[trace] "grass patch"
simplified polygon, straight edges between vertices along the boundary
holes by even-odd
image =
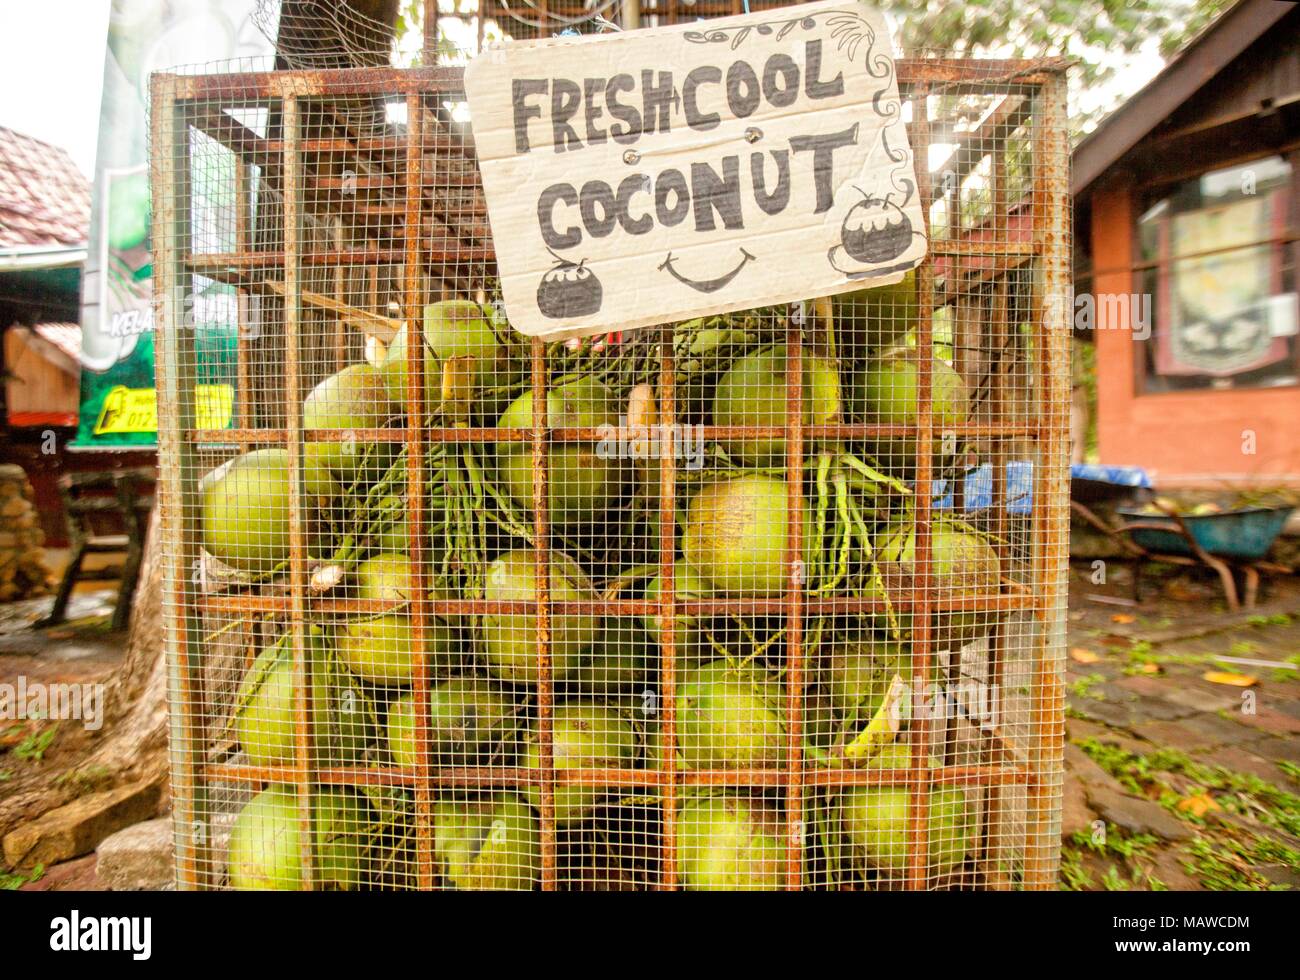
[[[1106,680],[1105,676],[1099,673],[1095,673],[1070,683],[1070,694],[1076,698],[1103,701],[1106,696],[1092,689]]]
[[[24,761],[39,763],[43,761],[44,755],[49,749],[58,733],[58,722],[30,733],[11,749],[13,756]]]
[[[39,880],[44,874],[45,869],[43,864],[37,864],[30,873],[0,871],[0,890],[7,890],[16,891],[25,884]]]
[[[1062,848],[1060,877],[1062,890],[1082,891],[1098,888],[1109,891],[1129,891],[1144,886],[1152,890],[1168,890],[1163,882],[1151,875],[1144,862],[1158,843],[1158,838],[1145,834],[1127,834],[1113,824],[1107,824],[1104,835],[1095,835],[1078,830]],[[1087,865],[1086,856],[1093,856],[1106,862],[1106,869],[1095,880]]]
[[[1174,813],[1196,823],[1198,819],[1174,808],[1177,801],[1189,795],[1187,783],[1214,796],[1216,802],[1231,812],[1265,818],[1261,822],[1300,838],[1300,796],[1288,792],[1253,774],[1239,772],[1197,760],[1177,750],[1160,747],[1144,756],[1090,737],[1076,742],[1090,758],[1133,793],[1165,802],[1168,796]],[[1171,775],[1185,777],[1176,784],[1165,777]]]
[[[1182,862],[1187,873],[1196,876],[1211,890],[1268,891],[1288,890],[1286,886],[1272,882],[1256,870],[1261,865],[1282,865],[1292,868],[1300,868],[1300,852],[1286,846],[1271,838],[1260,838],[1248,835],[1243,838],[1234,836],[1196,838],[1186,845]]]

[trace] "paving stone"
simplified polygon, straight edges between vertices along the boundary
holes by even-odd
[[[1069,659],[1067,663],[1068,681],[1081,680],[1093,675],[1100,675],[1108,681],[1123,677],[1123,664],[1101,660],[1090,663],[1082,663]]]
[[[1080,747],[1067,743],[1064,748],[1064,762],[1067,773],[1084,785],[1109,787],[1117,791],[1123,791],[1119,783],[1099,765]]]
[[[38,880],[21,885],[19,891],[104,891],[106,886],[97,878],[94,855],[88,855],[78,859],[59,863],[46,869]]]
[[[1153,743],[1189,753],[1225,745],[1247,744],[1261,739],[1259,732],[1211,713],[1204,713],[1176,721],[1157,720],[1137,725],[1134,729],[1135,733]]]
[[[1084,718],[1068,717],[1066,721],[1066,741],[1079,740],[1090,738],[1104,739],[1108,737],[1115,731],[1108,726]]]
[[[1122,677],[1115,682],[1117,686],[1138,694],[1154,697],[1162,697],[1168,689],[1167,681],[1158,680],[1154,677],[1142,675],[1132,675]]]
[[[1222,809],[1207,812],[1206,821],[1237,828],[1257,838],[1267,838],[1294,850],[1299,842],[1283,830],[1239,814]]]
[[[174,880],[174,855],[173,822],[169,816],[135,824],[105,838],[97,848],[99,876],[112,891],[158,890],[164,888]]]
[[[1154,853],[1149,873],[1170,889],[1176,891],[1202,891],[1206,888],[1200,881],[1185,870],[1182,863],[1184,857],[1176,848],[1162,847]]]
[[[149,784],[137,783],[81,797],[11,831],[3,840],[4,857],[9,866],[21,870],[31,869],[37,864],[52,865],[90,852],[107,836],[120,829],[155,815],[161,798],[161,785],[155,782]]]
[[[1069,704],[1077,712],[1087,718],[1128,729],[1139,721],[1131,705],[1114,701],[1098,700],[1087,698],[1071,698]]]
[[[1283,865],[1276,865],[1272,866],[1262,866],[1252,869],[1257,873],[1276,885],[1280,885],[1292,890],[1300,890],[1300,871]]]
[[[1294,718],[1300,718],[1300,699],[1288,697],[1280,699],[1275,699],[1269,696],[1268,701],[1270,707],[1284,714]]]
[[[1078,741],[1091,738],[1106,744],[1114,745],[1136,755],[1145,755],[1155,750],[1156,746],[1148,742],[1134,737],[1127,731],[1082,718],[1067,718],[1067,741]]]
[[[1221,766],[1232,771],[1256,776],[1277,787],[1293,794],[1300,792],[1300,783],[1290,779],[1280,770],[1275,762],[1257,753],[1263,742],[1251,743],[1250,749],[1233,746],[1220,747],[1197,755],[1201,762]]]
[[[1283,735],[1294,735],[1300,733],[1300,718],[1296,718],[1275,710],[1261,703],[1257,703],[1255,712],[1235,711],[1232,716],[1241,724],[1272,734]]]
[[[1138,693],[1163,700],[1187,709],[1189,714],[1199,711],[1213,712],[1226,708],[1234,708],[1240,705],[1240,696],[1235,692],[1226,692],[1221,689],[1209,691],[1181,676],[1158,678],[1135,676],[1117,682]]]
[[[1188,840],[1194,835],[1188,826],[1156,803],[1120,792],[1105,786],[1089,786],[1084,784],[1088,802],[1101,818],[1133,834],[1151,834],[1172,841]]]
[[[1137,702],[1133,707],[1136,713],[1146,718],[1162,720],[1175,720],[1190,717],[1196,714],[1202,710],[1162,697],[1153,697],[1139,694]]]
[[[1267,759],[1275,761],[1287,761],[1300,764],[1300,740],[1294,739],[1273,737],[1263,739],[1250,745],[1250,751],[1258,754]]]
[[[1095,812],[1089,807],[1085,790],[1082,783],[1067,772],[1064,787],[1062,817],[1062,839],[1069,841],[1076,832],[1087,834],[1091,832],[1093,823],[1097,818]]]

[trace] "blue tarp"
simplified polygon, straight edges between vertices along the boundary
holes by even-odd
[[[1147,472],[1139,467],[1086,464],[1071,464],[1071,477],[1094,480],[1127,487],[1148,488],[1152,485]],[[1007,463],[1007,511],[1012,514],[1026,516],[1031,512],[1033,497],[1033,463],[1028,461],[1015,461]],[[992,507],[992,465],[987,463],[965,474],[965,510],[969,513]],[[949,481],[937,480],[933,482],[934,509],[953,509],[953,488]]]
[[[1032,507],[1033,481],[1033,463],[1025,461],[1008,462],[1006,486],[1008,514],[1028,515]],[[965,475],[965,511],[972,512],[992,507],[992,464],[984,464]],[[938,480],[933,483],[935,501],[932,505],[936,510],[952,509],[954,505],[952,481]]]
[[[1071,478],[1087,479],[1121,486],[1141,488],[1150,488],[1152,484],[1147,473],[1143,468],[1134,466],[1112,466],[1097,464],[1075,464],[1071,466]]]

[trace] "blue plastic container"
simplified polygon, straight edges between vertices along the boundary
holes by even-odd
[[[1200,547],[1212,555],[1252,560],[1264,558],[1294,509],[1290,507],[1252,508],[1206,515],[1181,515],[1184,525]],[[1176,522],[1166,515],[1143,513],[1133,508],[1119,508],[1118,512],[1128,520],[1170,526],[1172,531],[1138,529],[1130,532],[1136,544],[1152,552],[1191,556],[1193,552],[1184,538],[1178,532]]]

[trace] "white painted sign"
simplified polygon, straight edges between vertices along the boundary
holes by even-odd
[[[481,54],[467,68],[465,79],[507,315],[522,333],[557,340],[832,294],[896,281],[924,258],[926,243],[911,154],[903,122],[889,37],[880,13],[859,3],[833,0],[781,10],[627,33],[506,44]]]

